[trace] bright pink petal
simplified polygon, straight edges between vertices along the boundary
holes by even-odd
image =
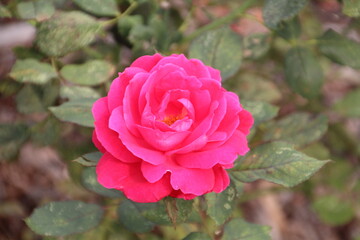
[[[119,106],[123,106],[123,100],[125,92],[126,87],[128,86],[129,82],[136,74],[144,72],[145,71],[141,68],[130,67],[125,69],[122,73],[119,73],[119,77],[113,80],[109,90],[108,97],[109,101],[108,102],[109,110],[111,113],[113,109]]]
[[[123,111],[122,107],[117,107],[119,108],[114,109],[109,120],[109,128],[117,132],[119,137],[128,150],[132,152],[136,156],[152,164],[157,165],[163,163],[166,159],[165,155],[161,152],[153,149],[153,147],[147,143],[141,138],[136,137],[132,135],[126,127],[123,116]]]
[[[252,116],[247,110],[243,109],[239,114],[240,123],[237,129],[244,133],[246,135],[248,135],[252,126],[254,122],[254,120]]]
[[[124,145],[120,139],[119,140],[118,134],[109,128],[109,116],[110,114],[107,107],[108,105],[107,101],[107,97],[104,97],[97,100],[94,104],[92,110],[95,121],[94,126],[95,124],[95,133],[98,140],[106,151],[107,151],[117,158],[124,162],[137,162],[141,160],[132,154]]]
[[[161,151],[168,151],[173,149],[181,143],[181,142],[191,133],[187,131],[177,132],[163,132],[157,129],[153,129],[146,127],[145,127],[138,125],[138,127],[145,141],[149,144],[155,149],[157,149]]]
[[[177,163],[184,167],[189,168],[195,168],[208,169],[214,166],[219,163],[229,164],[236,160],[238,155],[244,155],[248,150],[247,142],[244,133],[243,135],[240,131],[236,131],[230,139],[220,146],[215,148],[204,151],[191,152],[189,153],[176,155],[176,159]]]
[[[212,169],[193,169],[181,168],[171,173],[171,178],[170,182],[174,190],[180,190],[184,193],[187,194],[202,195],[212,190],[214,186],[215,178],[214,173]]]
[[[92,140],[95,146],[100,152],[105,153],[106,151],[105,149],[99,141],[96,135],[96,131],[94,129],[92,136]]]
[[[168,195],[173,191],[169,182],[169,176],[165,176],[158,181],[153,183],[149,183],[141,174],[140,168],[140,164],[137,163],[133,164],[128,164],[124,163],[113,157],[109,154],[105,153],[99,162],[96,168],[97,177],[100,184],[107,188],[112,188],[117,189],[123,191],[126,196],[130,199],[137,202],[156,202]]]
[[[172,197],[177,198],[181,198],[185,200],[190,200],[195,198],[196,196],[197,198],[197,195],[191,194],[185,194],[179,190],[175,190],[169,195]]]
[[[213,190],[214,192],[219,193],[226,189],[230,183],[230,180],[228,174],[221,165],[217,165],[213,168],[214,170],[215,178],[215,182]]]
[[[134,67],[141,68],[148,72],[150,72],[153,67],[164,57],[159,54],[156,54],[152,55],[147,55],[140,57],[133,62],[130,67]]]

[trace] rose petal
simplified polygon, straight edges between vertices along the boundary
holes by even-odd
[[[219,163],[229,164],[236,160],[238,155],[243,155],[249,150],[247,146],[247,141],[243,133],[237,130],[231,138],[219,147],[210,149],[206,151],[188,152],[190,153],[176,155],[176,162],[182,166],[186,168],[195,168],[208,169],[214,166]]]
[[[248,135],[252,126],[254,122],[254,120],[252,116],[247,110],[243,109],[239,114],[240,123],[237,129],[244,133],[246,135]]]
[[[165,155],[159,151],[153,150],[153,148],[141,138],[136,137],[132,135],[126,127],[123,116],[123,111],[122,107],[116,107],[113,111],[110,117],[109,122],[109,128],[117,132],[119,137],[128,150],[132,152],[136,156],[147,162],[157,165],[164,162],[166,159]]]
[[[159,54],[155,54],[151,56],[149,55],[147,55],[140,57],[134,61],[131,65],[131,67],[134,67],[141,68],[148,72],[152,70],[157,63],[164,57]]]
[[[97,100],[94,104],[92,110],[95,121],[94,126],[95,124],[95,132],[97,139],[101,144],[105,150],[109,152],[115,157],[119,159],[124,162],[137,162],[141,160],[132,154],[124,145],[118,137],[118,134],[109,128],[108,124],[109,120],[109,112],[107,107],[108,105],[107,101],[107,97],[104,97]]]
[[[140,168],[140,164],[137,163],[133,164],[126,164],[116,159],[109,154],[105,153],[98,163],[96,170],[98,176],[98,180],[100,184],[107,188],[114,188],[123,191],[126,196],[130,199],[137,202],[156,202],[168,195],[173,191],[169,182],[169,175],[165,176],[157,182],[153,183],[149,183],[141,174]]]
[[[180,190],[184,193],[187,194],[202,195],[212,190],[214,186],[215,178],[214,173],[212,169],[194,169],[180,168],[171,173],[170,182],[174,190]]]
[[[213,168],[214,170],[215,178],[215,182],[213,190],[214,192],[219,193],[226,189],[230,183],[230,179],[227,172],[226,172],[222,166],[218,165],[217,165]]]

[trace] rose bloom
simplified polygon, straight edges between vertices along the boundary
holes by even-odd
[[[96,168],[99,183],[105,187],[122,191],[130,199],[137,202],[155,202],[167,196],[186,199],[190,199],[211,192],[219,193],[229,185],[229,177],[225,169],[231,168],[238,155],[244,155],[249,150],[246,137],[253,123],[253,119],[249,112],[242,108],[237,95],[221,87],[221,79],[219,71],[203,64],[199,59],[188,59],[183,55],[163,56],[159,54],[140,57],[127,68],[112,82],[108,95],[96,101],[92,109],[95,121],[95,128],[92,141],[103,154]]]

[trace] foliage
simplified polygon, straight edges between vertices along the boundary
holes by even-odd
[[[187,240],[228,239],[264,240],[270,238],[270,227],[249,223],[240,217],[239,203],[247,200],[241,185],[261,179],[287,187],[292,187],[308,179],[333,158],[335,164],[323,167],[330,170],[335,166],[343,166],[344,176],[333,176],[322,171],[311,182],[325,187],[326,196],[318,196],[315,187],[310,187],[309,199],[313,200],[311,205],[321,221],[334,226],[346,224],[352,220],[360,205],[351,199],[344,200],[352,191],[355,196],[360,195],[357,184],[349,185],[350,177],[359,178],[354,172],[360,170],[346,159],[360,159],[359,136],[348,131],[344,126],[350,118],[359,120],[360,114],[360,90],[358,82],[355,88],[350,88],[337,99],[329,103],[324,89],[331,81],[332,68],[360,69],[360,42],[350,38],[347,32],[360,32],[360,25],[350,24],[339,32],[329,29],[317,31],[308,26],[321,25],[312,6],[315,2],[305,0],[225,1],[220,3],[231,11],[227,15],[219,17],[205,11],[210,16],[211,22],[200,27],[194,12],[202,10],[190,1],[183,1],[188,14],[168,2],[161,4],[154,0],[34,0],[25,2],[19,1],[0,5],[0,17],[15,17],[34,24],[37,31],[33,46],[25,49],[13,49],[18,59],[6,79],[0,79],[0,98],[12,100],[19,115],[24,116],[14,123],[0,123],[0,161],[5,162],[15,159],[22,145],[28,141],[43,145],[51,145],[66,159],[72,178],[98,197],[95,205],[78,201],[52,202],[36,209],[25,222],[35,233],[49,237],[65,236],[69,239],[85,239],[92,234],[100,239],[114,239],[121,234],[121,239],[134,239],[133,233],[141,233],[142,239],[157,239],[161,236],[170,238],[166,230],[169,225],[174,225],[187,231],[174,238]],[[223,193],[210,193],[193,201],[166,199],[157,203],[136,203],[124,198],[120,191],[103,188],[97,181],[94,167],[101,156],[100,152],[85,153],[95,150],[90,144],[92,121],[91,107],[94,101],[106,93],[112,80],[137,57],[158,52],[165,55],[184,52],[188,57],[201,59],[204,63],[220,70],[224,87],[238,94],[244,108],[251,112],[255,120],[250,139],[250,152],[237,160],[234,168],[230,170],[231,184]],[[238,32],[234,23],[237,19],[255,18],[246,11],[251,7],[262,10],[264,31],[255,33]],[[360,16],[360,0],[343,0],[342,10],[349,20]],[[67,142],[74,133],[81,135],[86,150],[78,150],[79,146]],[[72,162],[66,157],[72,147],[79,157]],[[346,185],[347,193],[339,193]],[[37,114],[40,118],[29,118]],[[119,230],[113,231],[113,226]]]

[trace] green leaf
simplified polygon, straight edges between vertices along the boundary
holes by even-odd
[[[268,51],[270,48],[270,34],[257,33],[255,34],[248,35],[243,37],[243,49],[244,59],[249,59],[253,60],[258,59],[265,55]]]
[[[246,73],[241,75],[237,78],[236,85],[231,88],[239,95],[241,100],[251,100],[255,101],[274,102],[281,99],[281,93],[277,87],[273,82],[262,77],[254,74]]]
[[[326,32],[324,34],[318,41],[318,46],[320,51],[327,57],[331,60],[339,64],[359,69],[360,67],[360,43],[356,42],[345,37],[330,29]]]
[[[189,234],[182,240],[211,240],[211,237],[208,235],[204,233],[200,232],[193,232]]]
[[[296,113],[289,115],[278,121],[267,124],[267,130],[264,135],[264,140],[267,141],[273,140],[282,141],[298,146],[302,146],[310,143],[315,141],[319,139],[324,135],[327,130],[328,126],[328,118],[324,115],[319,115],[315,118],[312,118],[310,114],[304,113]]]
[[[83,186],[87,189],[91,191],[106,197],[113,198],[118,198],[123,197],[123,195],[120,190],[110,189],[106,188],[99,184],[98,180],[97,182],[97,177],[96,172],[94,167],[90,167],[83,169],[81,179]]]
[[[307,3],[307,0],[295,0],[297,1],[291,0],[266,0],[265,3],[263,10],[263,16],[265,25],[272,29],[276,29],[281,22],[289,20],[294,17],[304,8]]]
[[[358,89],[353,90],[345,95],[344,97],[335,103],[333,107],[335,111],[336,111],[341,114],[348,117],[360,117],[360,105],[357,103],[360,103],[360,88],[356,88]]]
[[[318,198],[313,202],[312,206],[315,211],[321,220],[325,223],[332,226],[336,226],[343,225],[347,223],[352,220],[355,215],[355,211],[353,207],[349,201],[345,199],[341,199],[333,195],[323,196]]]
[[[215,221],[217,225],[221,225],[225,223],[225,222],[231,215],[232,214],[235,202],[236,192],[235,187],[231,185],[221,193],[214,193],[214,192],[206,194],[205,197],[207,203],[207,207],[206,211],[209,216]]]
[[[285,57],[285,74],[286,80],[289,85],[293,91],[299,94],[304,97],[309,99],[317,97],[320,93],[323,82],[323,72],[318,60],[315,57],[308,49],[300,47],[295,47],[288,51]]]
[[[74,0],[75,4],[77,4],[79,7],[88,12],[94,14],[98,16],[115,16],[119,14],[119,13],[117,9],[117,4],[116,0]]]
[[[55,71],[50,64],[44,63],[42,63],[34,59],[27,59],[23,60],[17,60],[10,73],[10,77],[11,77],[17,81],[23,83],[27,82],[29,83],[40,84],[44,84],[50,81],[51,79],[56,77],[57,75]]]
[[[96,99],[88,98],[84,98],[86,99],[78,99],[67,102],[59,106],[55,107],[51,107],[49,108],[52,113],[58,118],[63,121],[75,123],[84,126],[89,127],[93,127],[93,121],[94,123],[93,117],[91,111],[92,106]]]
[[[16,100],[17,110],[21,113],[27,114],[34,113],[44,112],[46,110],[45,109],[42,103],[39,91],[33,86],[31,85],[25,85],[18,93],[16,96]]]
[[[48,236],[65,236],[71,234],[84,232],[98,225],[103,215],[103,211],[100,206],[93,204],[89,204],[78,201],[65,201],[63,202],[51,202],[35,210],[30,217],[25,220],[28,226],[35,232],[41,235]]]
[[[264,144],[252,150],[251,153],[246,156],[239,159],[236,167],[231,172],[232,176],[242,182],[251,182],[260,179],[262,179],[282,185],[286,187],[292,187],[308,179],[313,174],[330,161],[319,161],[293,149],[289,144],[281,142],[270,143]]]
[[[55,12],[55,7],[54,7],[52,2],[48,0],[36,0],[38,1],[26,2],[20,2],[17,6],[17,12],[20,18],[23,19],[35,19],[38,21],[42,21],[51,17]]]
[[[282,22],[281,22],[276,30],[277,35],[287,40],[296,39],[300,37],[301,33],[301,27],[300,22],[298,17],[296,17],[288,21]]]
[[[246,101],[241,101],[241,103],[244,109],[248,110],[252,115],[254,119],[254,125],[257,125],[261,123],[269,120],[273,118],[278,114],[279,108],[268,103],[259,101],[254,101],[244,100]]]
[[[351,17],[359,17],[360,15],[360,0],[343,0],[343,7],[342,12],[346,15],[350,16]]]
[[[28,128],[25,124],[0,124],[0,162],[3,160],[7,160],[12,159],[16,156],[19,150],[22,145],[27,139],[29,135]]]
[[[41,86],[35,85],[25,85],[19,92],[16,97],[16,102],[18,111],[25,114],[45,112],[47,107],[53,104],[56,99],[58,95],[58,87],[59,87],[57,83],[53,82],[54,83],[49,83]]]
[[[89,153],[85,154],[82,156],[72,161],[79,163],[83,165],[83,166],[90,167],[96,166],[98,162],[102,156],[102,153],[100,152],[92,152],[94,153]]]
[[[122,201],[117,211],[120,219],[120,222],[129,230],[133,232],[135,232],[142,233],[151,231],[154,228],[155,224],[143,216],[137,206],[137,203],[135,203],[129,200],[125,200],[123,201]]]
[[[236,73],[239,69],[241,65],[242,61],[242,41],[241,37],[230,30],[231,29],[227,27],[206,32],[198,37],[192,42],[190,46],[189,53],[190,58],[196,58],[202,60],[205,64],[210,66],[221,71],[221,75],[224,80],[230,77]]]
[[[42,52],[49,56],[62,56],[68,53],[90,44],[95,39],[95,35],[100,31],[101,25],[92,17],[84,13],[76,11],[69,12],[58,12],[49,19],[41,23],[37,33],[36,43]]]
[[[4,6],[0,3],[0,18],[10,18],[12,16],[10,11]]]
[[[62,68],[60,72],[63,77],[67,80],[71,82],[76,84],[85,85],[89,86],[98,85],[106,81],[113,75],[115,70],[114,66],[107,62],[102,60],[92,60],[82,64],[75,65],[75,64],[66,65]]]
[[[50,116],[43,121],[35,125],[31,128],[31,139],[35,142],[39,144],[44,146],[53,144],[57,142],[60,136],[61,126],[59,122],[55,117]]]
[[[268,226],[264,226],[255,224],[248,223],[242,219],[240,218],[235,218],[226,224],[224,229],[224,233],[222,239],[223,240],[271,240],[270,235],[270,229],[272,229]]]
[[[77,86],[61,86],[60,91],[60,97],[62,98],[66,98],[70,100],[74,100],[84,98],[96,98],[96,99],[101,97],[99,93],[95,90],[89,87]]]
[[[163,203],[166,200],[154,203],[135,203],[137,208],[138,208],[143,216],[147,219],[156,224],[161,225],[168,225],[172,224],[172,222],[167,213],[165,204]],[[177,211],[176,216],[172,217],[176,218],[176,222],[179,223],[185,222],[190,215],[192,211],[193,200],[190,200],[176,199],[176,205]]]

